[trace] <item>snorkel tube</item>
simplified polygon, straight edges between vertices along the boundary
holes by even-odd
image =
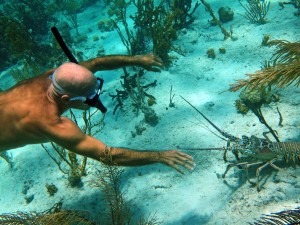
[[[70,61],[79,65],[79,63],[73,55],[67,46],[59,32],[57,28],[56,27],[52,27],[51,30],[58,43],[63,51]],[[100,78],[96,78],[100,80],[100,87],[97,94],[99,99],[98,100],[98,101],[91,104],[92,103],[88,104],[92,106],[92,107],[96,107],[98,109],[103,113],[107,113],[107,109],[100,100],[99,95],[100,97],[100,91],[101,91],[104,80]]]

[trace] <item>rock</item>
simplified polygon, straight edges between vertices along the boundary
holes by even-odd
[[[218,12],[219,16],[219,20],[223,23],[229,22],[229,21],[233,20],[234,13],[231,9],[230,7],[227,6],[219,8]]]

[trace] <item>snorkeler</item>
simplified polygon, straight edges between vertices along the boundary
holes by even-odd
[[[106,56],[97,58],[82,62],[78,65],[70,62],[63,64],[56,69],[52,69],[34,78],[22,81],[9,89],[0,92],[0,122],[1,126],[0,135],[0,150],[7,150],[24,146],[28,144],[32,144],[50,142],[54,142],[75,153],[109,164],[124,166],[135,166],[146,165],[156,163],[162,163],[172,167],[181,173],[183,173],[181,166],[191,171],[195,165],[193,159],[190,155],[184,153],[176,150],[154,151],[147,150],[143,151],[134,150],[109,146],[97,139],[83,133],[76,123],[65,117],[61,116],[65,111],[72,108],[85,110],[91,107],[96,107],[103,112],[107,111],[99,99],[102,83],[101,79],[95,77],[93,73],[103,70],[110,70],[126,66],[139,66],[150,71],[154,71],[158,72],[163,65],[162,60],[153,54],[132,56],[118,55]]]

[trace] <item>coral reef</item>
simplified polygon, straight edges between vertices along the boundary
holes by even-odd
[[[241,99],[237,99],[235,102],[235,106],[238,112],[245,115],[249,110],[249,108],[245,105]]]

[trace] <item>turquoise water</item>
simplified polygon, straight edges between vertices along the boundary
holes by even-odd
[[[101,99],[108,110],[105,116],[92,109],[87,116],[92,123],[85,123],[86,114],[79,110],[68,111],[62,115],[72,118],[83,131],[87,126],[92,128],[89,134],[111,146],[118,146],[147,151],[178,149],[193,156],[196,166],[192,173],[184,169],[184,175],[165,165],[159,164],[137,167],[106,167],[93,159],[88,159],[83,173],[80,169],[84,164],[83,157],[77,156],[76,171],[80,176],[74,176],[67,150],[47,143],[43,146],[36,144],[1,153],[0,214],[22,212],[33,216],[32,212],[40,213],[41,217],[49,214],[48,210],[53,206],[60,212],[67,210],[77,210],[68,218],[64,217],[65,222],[77,218],[85,218],[97,224],[190,224],[242,224],[253,223],[263,215],[299,207],[299,165],[278,160],[273,163],[284,170],[279,171],[269,166],[261,171],[260,190],[248,182],[245,170],[237,167],[231,168],[223,179],[223,175],[229,162],[238,162],[232,153],[228,152],[228,163],[222,159],[226,142],[206,120],[179,96],[184,97],[223,131],[240,138],[244,135],[264,138],[263,132],[270,131],[267,126],[261,123],[253,110],[244,114],[235,106],[252,93],[243,92],[243,88],[235,92],[228,91],[230,85],[267,66],[274,65],[274,56],[278,45],[268,46],[269,41],[282,40],[299,44],[300,34],[299,1],[290,1],[294,4],[282,4],[278,1],[259,1],[265,12],[261,17],[251,17],[249,1],[217,0],[204,2],[198,1],[164,1],[132,1],[83,1],[33,1],[27,4],[17,1],[1,1],[1,59],[0,90],[6,90],[21,80],[35,76],[68,61],[51,32],[51,27],[56,26],[76,59],[82,61],[105,55],[122,54],[126,55],[154,53],[161,57],[166,66],[160,73],[148,71],[141,75],[140,84],[145,87],[141,96],[138,87],[132,87],[133,96],[117,96],[118,91],[124,91],[124,74],[134,77],[139,72],[138,67],[95,72],[95,75],[105,80]],[[271,92],[256,95],[261,104],[261,111],[268,125],[282,142],[300,142],[299,127],[299,107],[300,101],[299,88],[294,83],[283,88],[275,88],[276,82]],[[249,167],[249,177],[252,182],[256,182],[256,169],[264,163]],[[241,151],[242,162],[264,162],[264,159],[249,159],[246,152]],[[115,187],[106,176],[112,175],[118,185],[114,193],[109,187]],[[224,18],[218,13],[222,6],[228,12]],[[299,82],[298,64],[294,81]],[[118,220],[111,214],[122,213]],[[297,51],[291,61],[299,59]],[[268,134],[271,141],[276,142],[272,134]],[[152,119],[146,120],[149,111]],[[86,221],[80,224],[90,224]]]

